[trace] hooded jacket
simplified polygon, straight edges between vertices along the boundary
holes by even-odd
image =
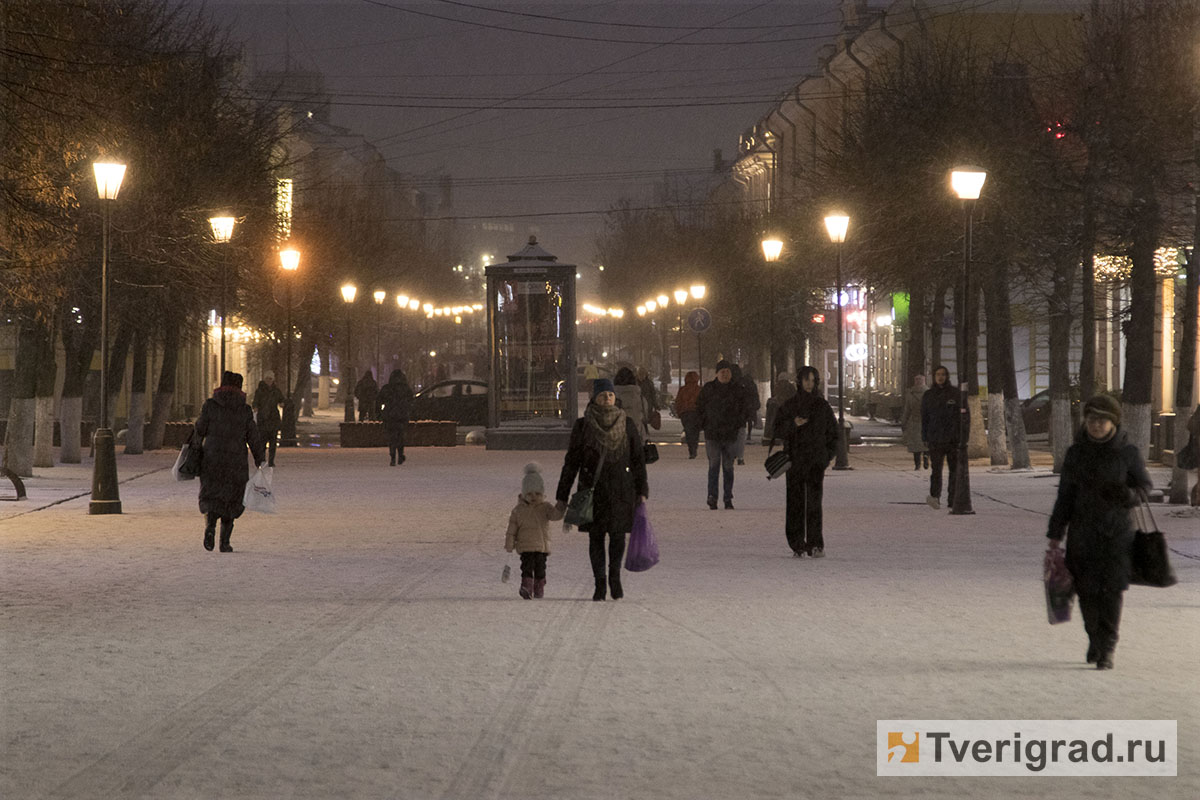
[[[698,401],[700,390],[699,373],[695,371],[690,371],[685,374],[684,385],[677,394],[674,402],[676,415],[681,416],[685,413],[698,411]]]
[[[414,397],[412,391],[402,370],[396,368],[390,374],[388,383],[380,389],[377,398],[382,420],[385,426],[390,429],[405,428],[409,420]]]
[[[935,384],[924,393],[921,403],[921,418],[922,440],[932,445],[958,444],[959,440],[960,394],[959,390],[948,382],[940,386]]]
[[[816,379],[811,393],[802,389],[782,404],[775,416],[773,436],[783,442],[792,464],[790,471],[801,473],[825,469],[836,455],[837,441],[837,420],[830,405],[824,398],[821,390],[819,372],[809,367]],[[798,426],[794,422],[797,417],[807,420],[804,425]]]
[[[244,511],[242,500],[249,473],[246,455],[248,446],[256,465],[263,463],[265,453],[263,443],[251,409],[243,392],[235,386],[222,385],[204,404],[195,425],[196,434],[203,438],[203,458],[201,466],[199,504],[201,512],[236,518]]]
[[[1056,500],[1050,519],[1047,538],[1059,540],[1066,536],[1066,563],[1081,594],[1103,590],[1119,591],[1128,588],[1131,549],[1134,533],[1130,510],[1138,501],[1138,492],[1148,492],[1152,484],[1139,450],[1119,427],[1107,441],[1094,441],[1082,427],[1064,459]]]

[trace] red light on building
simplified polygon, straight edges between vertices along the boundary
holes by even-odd
[[[825,314],[813,314],[811,319],[813,323],[821,324],[825,322]]]

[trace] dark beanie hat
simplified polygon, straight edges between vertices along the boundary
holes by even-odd
[[[1083,410],[1084,417],[1093,416],[1106,418],[1112,421],[1114,425],[1120,425],[1122,409],[1117,400],[1110,395],[1104,394],[1098,394],[1086,401]]]
[[[222,386],[232,386],[240,389],[243,385],[243,376],[238,373],[230,371],[225,371],[222,376],[221,383]]]
[[[615,387],[612,380],[607,378],[598,378],[593,380],[592,385],[592,391],[591,395],[593,399],[602,392],[615,392]]]
[[[718,372],[723,369],[732,369],[732,364],[728,360],[722,359],[717,362],[715,369]]]

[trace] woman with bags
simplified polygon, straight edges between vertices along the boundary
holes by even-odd
[[[243,375],[227,371],[223,374],[221,385],[204,404],[195,425],[196,434],[203,439],[203,455],[200,476],[199,510],[206,515],[203,545],[206,550],[213,551],[216,523],[221,520],[220,552],[232,552],[230,541],[234,521],[245,509],[242,499],[250,476],[245,453],[248,446],[256,467],[262,465],[265,456],[263,443],[251,409],[242,390]]]
[[[1128,588],[1134,531],[1129,512],[1152,486],[1139,449],[1129,441],[1120,427],[1121,405],[1109,395],[1095,395],[1083,407],[1084,424],[1066,454],[1047,534],[1051,549],[1057,548],[1063,536],[1067,537],[1065,561],[1072,576],[1089,642],[1086,659],[1100,669],[1113,669],[1113,653],[1117,640],[1124,591]]]
[[[595,583],[594,601],[604,601],[608,592],[614,600],[623,597],[620,575],[627,535],[633,527],[635,507],[646,502],[648,486],[641,435],[638,427],[617,404],[613,381],[602,378],[593,381],[592,398],[581,417],[573,426],[556,494],[558,511],[565,511],[577,475],[581,490],[592,489],[592,520],[578,526],[589,535],[589,552]],[[607,570],[605,560],[605,539],[608,535]]]
[[[822,558],[824,553],[822,499],[824,472],[835,456],[837,441],[837,421],[828,402],[821,395],[819,370],[806,365],[797,373],[800,385],[798,393],[781,405],[776,415],[772,441],[781,439],[792,463],[786,474],[786,507],[785,530],[787,541],[795,557]]]

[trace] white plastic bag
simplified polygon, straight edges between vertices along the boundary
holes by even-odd
[[[276,499],[273,490],[273,468],[260,466],[247,483],[244,494],[243,503],[246,509],[263,513],[275,513],[277,509]]]

